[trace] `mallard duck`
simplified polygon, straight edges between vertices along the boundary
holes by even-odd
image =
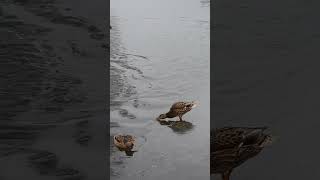
[[[117,148],[122,151],[131,151],[133,149],[135,141],[135,138],[133,136],[129,135],[123,135],[119,134],[121,135],[115,135],[114,138],[114,143]]]
[[[172,105],[169,111],[170,112],[164,113],[166,114],[162,114],[156,119],[160,120],[167,119],[165,118],[170,118],[179,117],[179,120],[182,121],[183,121],[182,118],[183,115],[191,110],[195,107],[197,103],[193,101],[191,102],[177,102]]]
[[[265,133],[266,127],[258,128],[234,127],[225,127],[210,132],[211,154],[210,158],[211,160],[211,174],[221,174],[223,180],[229,180],[231,172],[237,167],[243,163],[247,160],[257,155],[265,146],[271,142],[271,137]]]

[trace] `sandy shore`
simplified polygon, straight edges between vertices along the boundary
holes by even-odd
[[[71,0],[67,2],[56,0],[35,0],[31,1],[13,0],[0,3],[0,34],[1,38],[0,47],[1,70],[0,109],[0,158],[1,180],[28,179],[103,179],[107,177],[106,169],[108,161],[104,158],[106,149],[105,135],[107,110],[104,108],[108,94],[106,76],[107,53],[109,48],[107,42],[107,29],[109,31],[106,7],[106,2],[99,0],[92,2]]]

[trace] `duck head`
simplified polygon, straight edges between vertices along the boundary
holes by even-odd
[[[158,118],[159,119],[166,119],[167,117],[167,115],[165,114],[160,114]]]

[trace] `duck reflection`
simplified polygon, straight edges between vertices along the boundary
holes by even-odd
[[[266,127],[259,128],[237,127],[226,127],[224,128],[216,129],[210,132],[210,141],[211,147],[210,164],[211,162],[210,170],[210,174],[221,174],[223,180],[229,180],[231,174],[234,168],[236,168],[249,159],[257,155],[261,152],[263,148],[270,144],[272,140],[271,136],[265,133]]]
[[[156,120],[158,121],[160,125],[164,125],[167,126],[172,129],[175,133],[182,134],[186,133],[190,131],[194,128],[194,126],[191,122],[185,121],[170,121],[169,119],[169,121],[158,119]]]

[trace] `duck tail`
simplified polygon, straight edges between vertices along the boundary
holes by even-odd
[[[277,138],[277,137],[269,135],[266,135],[265,139],[264,140],[260,145],[260,147],[265,147],[269,146],[273,144]]]
[[[192,104],[192,108],[194,108],[199,105],[199,102],[197,101],[192,101],[191,104]]]

